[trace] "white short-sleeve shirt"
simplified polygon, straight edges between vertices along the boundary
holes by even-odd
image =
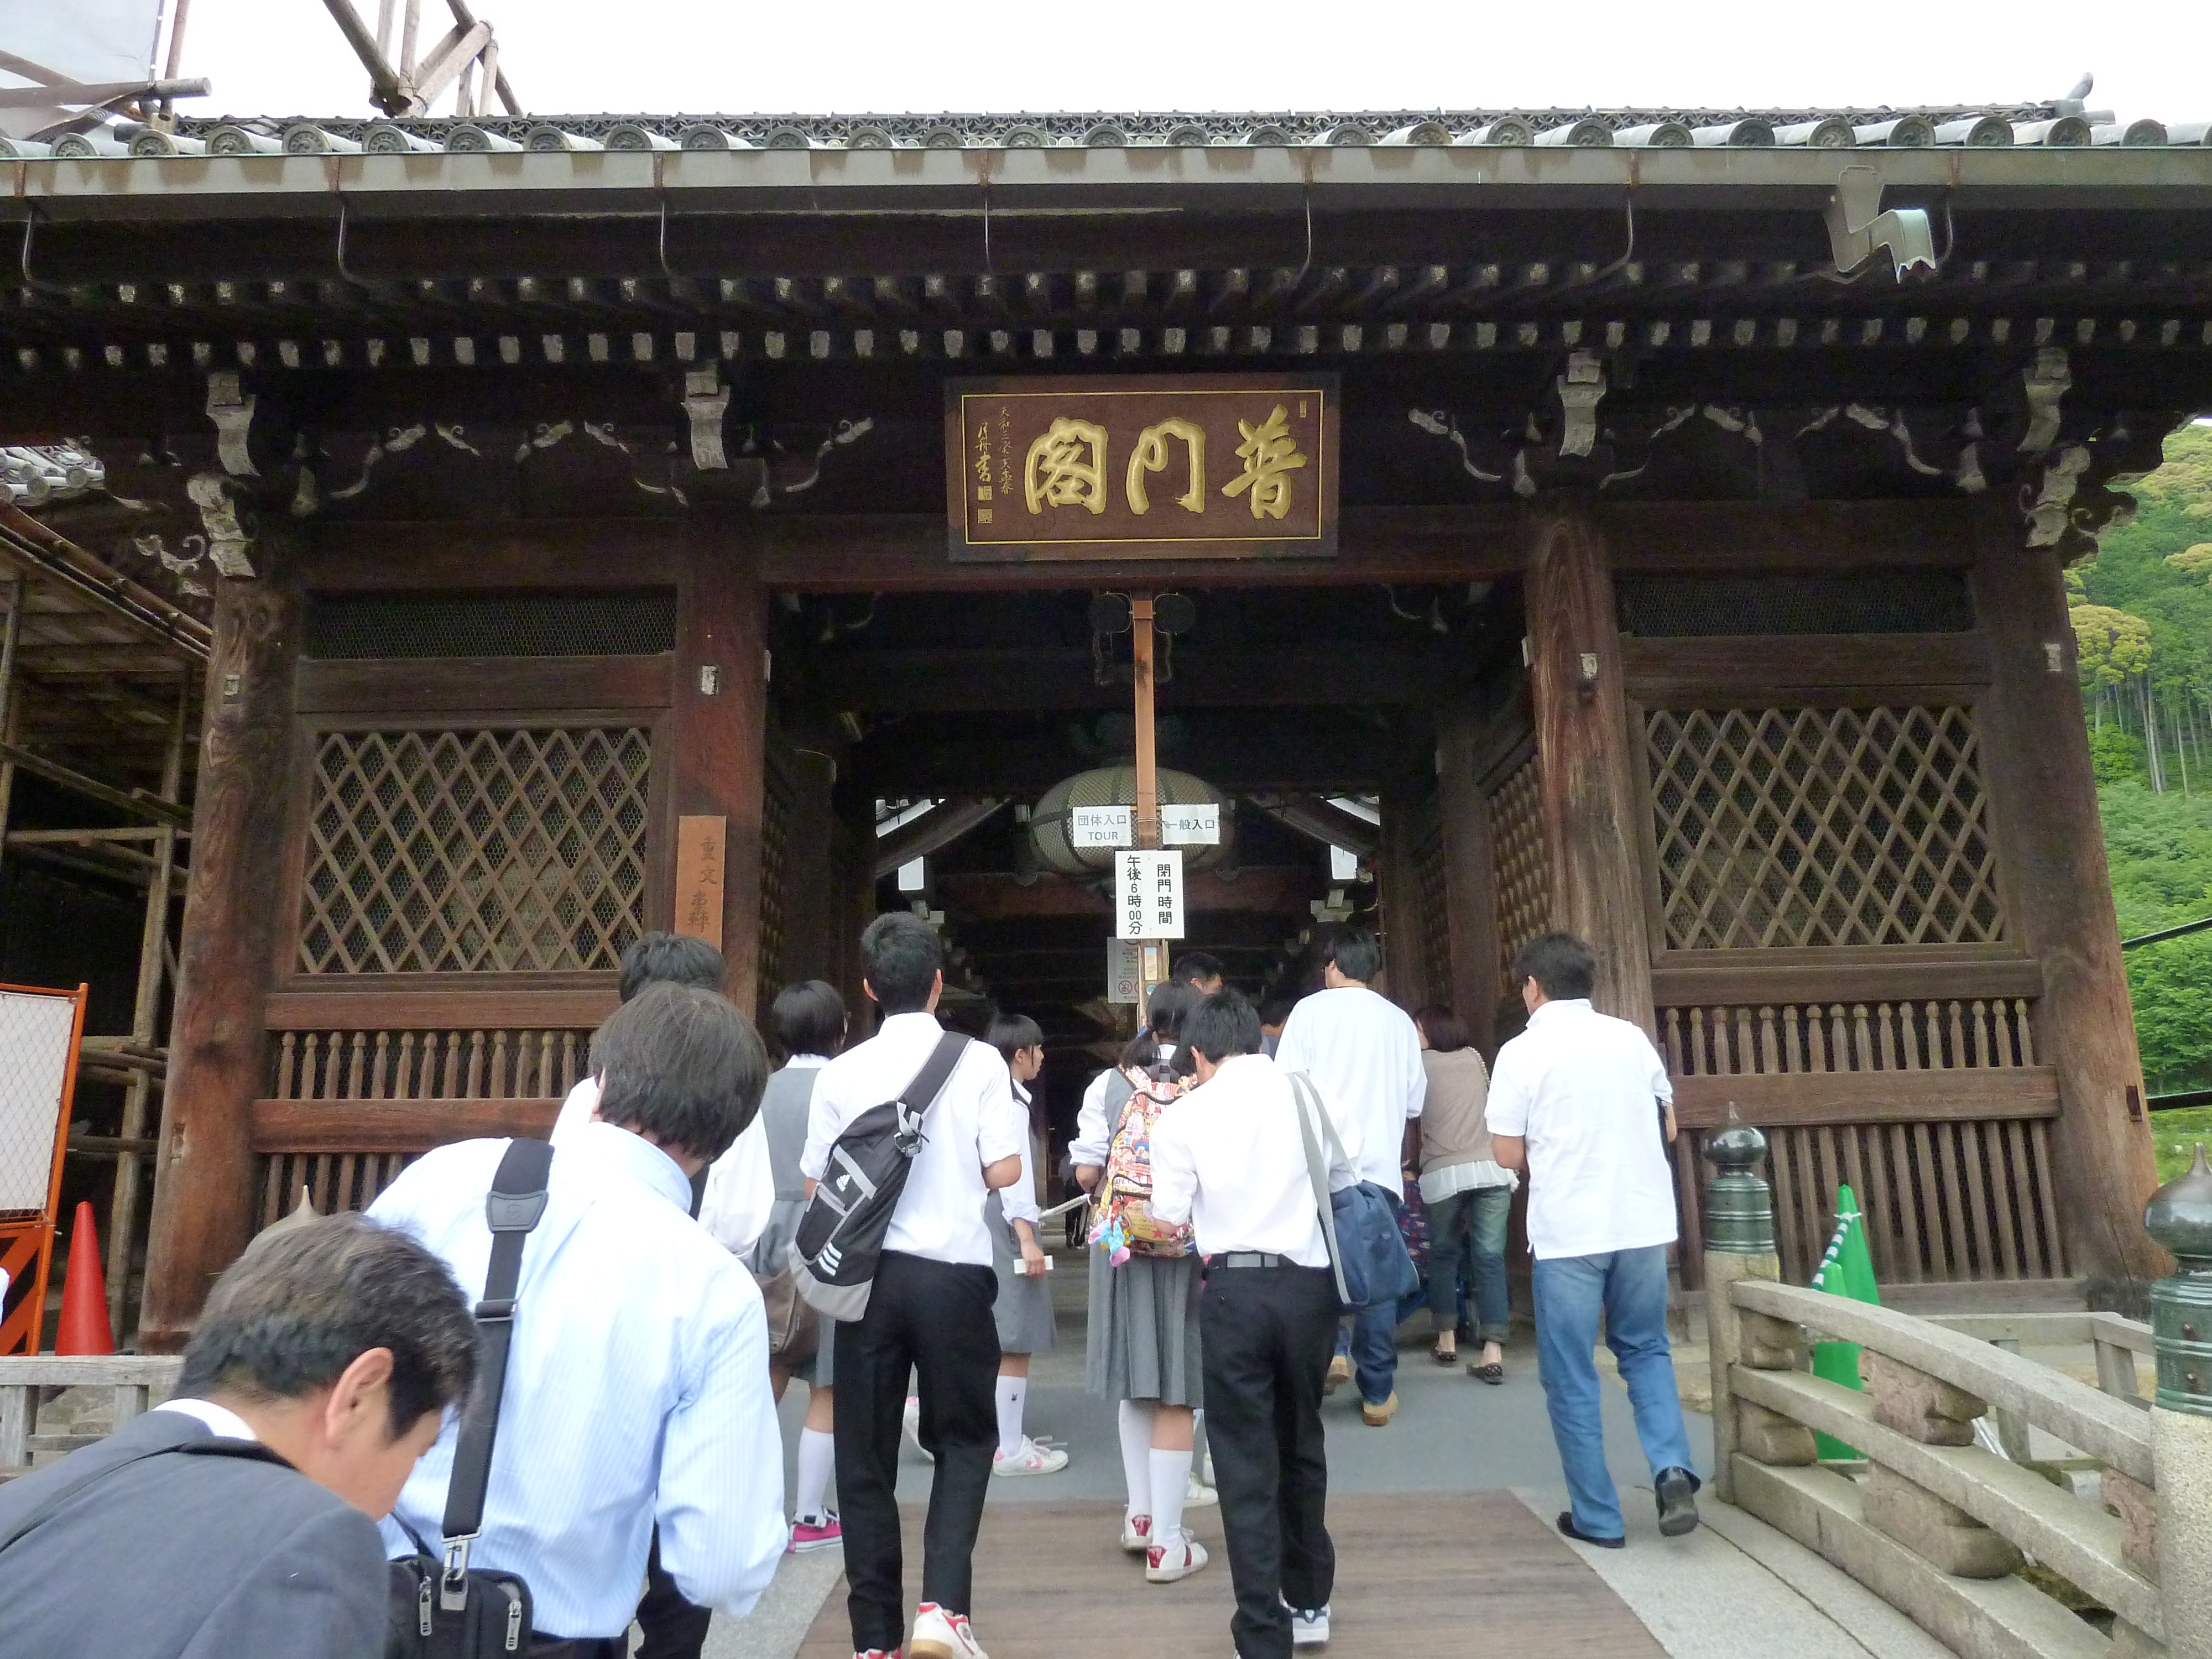
[[[1486,1116],[1492,1133],[1525,1138],[1529,1185],[1528,1229],[1532,1254],[1539,1260],[1595,1255],[1672,1243],[1678,1234],[1674,1189],[1656,1102],[1673,1098],[1663,1061],[1643,1030],[1630,1022],[1597,1013],[1586,999],[1548,1001],[1531,1016],[1526,1030],[1501,1047],[1491,1080]]]
[[[1342,1133],[1357,1124],[1363,1150],[1356,1155],[1361,1179],[1397,1194],[1402,1188],[1401,1158],[1406,1122],[1420,1115],[1428,1086],[1416,1028],[1409,1015],[1386,998],[1363,986],[1346,985],[1315,993],[1297,1002],[1285,1023],[1274,1057],[1284,1071],[1308,1073],[1329,1104]]]
[[[1029,1118],[1015,1103],[1010,1071],[998,1051],[984,1042],[970,1042],[924,1122],[923,1138],[885,1238],[884,1249],[948,1262],[989,1266],[994,1259],[985,1212],[984,1166],[1021,1153],[1028,1142]],[[929,1012],[890,1015],[874,1036],[828,1062],[814,1090],[800,1171],[809,1181],[821,1178],[833,1143],[854,1118],[899,1096],[930,1057],[944,1029]]]

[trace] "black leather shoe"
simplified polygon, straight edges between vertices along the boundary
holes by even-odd
[[[1662,1535],[1671,1537],[1684,1535],[1695,1529],[1700,1522],[1694,1496],[1701,1484],[1692,1472],[1678,1467],[1662,1471],[1655,1481],[1659,1529]]]
[[[1611,1549],[1626,1548],[1626,1537],[1604,1538],[1586,1534],[1574,1525],[1571,1510],[1560,1512],[1557,1518],[1558,1529],[1568,1538],[1595,1547]]]

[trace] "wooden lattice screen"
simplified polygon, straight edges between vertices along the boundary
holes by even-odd
[[[1416,890],[1418,935],[1417,939],[1426,999],[1449,1004],[1454,1000],[1450,939],[1448,858],[1442,822],[1438,820],[1416,842],[1410,860]]]
[[[763,1011],[785,982],[789,953],[788,883],[791,878],[791,833],[796,806],[796,786],[789,763],[771,745],[764,773],[757,970],[758,995]]]
[[[1996,883],[1972,710],[1950,707],[1650,710],[1644,720],[1666,947],[1679,950],[1992,943],[2005,938],[2005,919]]]
[[[623,949],[641,931],[645,897],[651,739],[647,728],[629,726],[538,729],[325,732],[314,743],[296,969],[304,975],[614,969]]]
[[[1504,983],[1511,984],[1511,962],[1522,946],[1553,926],[1551,881],[1539,799],[1537,760],[1532,757],[1508,775],[1490,794],[1488,800],[1500,974]]]

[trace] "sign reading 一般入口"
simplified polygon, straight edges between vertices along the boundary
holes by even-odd
[[[1117,854],[1115,890],[1116,938],[1132,940],[1176,939],[1184,937],[1183,896],[1183,856],[1179,851],[1123,851]]]
[[[1004,380],[947,385],[947,514],[951,557],[971,560],[1100,559],[1152,556],[1330,556],[1336,550],[1338,386],[1334,374]]]

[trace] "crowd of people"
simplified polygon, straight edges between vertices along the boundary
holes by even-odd
[[[1025,1423],[1030,1363],[1058,1339],[1042,1207],[1042,1030],[1019,1015],[948,1037],[941,942],[927,920],[898,911],[870,924],[860,951],[874,1030],[855,1043],[844,997],[821,980],[784,987],[766,1020],[781,1066],[722,991],[721,957],[697,939],[649,934],[624,953],[620,996],[554,1127],[544,1188],[515,1218],[501,1139],[440,1146],[412,1163],[362,1214],[295,1218],[262,1234],[212,1289],[173,1399],[104,1441],[0,1488],[0,1584],[15,1653],[337,1656],[411,1652],[384,1563],[427,1557],[520,1580],[504,1650],[545,1659],[616,1659],[640,1626],[641,1659],[699,1655],[712,1616],[748,1613],[787,1553],[841,1549],[855,1659],[981,1659],[971,1564],[991,1482],[1057,1473],[1069,1453]],[[1149,1584],[1182,1582],[1209,1565],[1186,1516],[1218,1504],[1242,1659],[1276,1659],[1329,1639],[1334,1577],[1322,1397],[1352,1380],[1366,1425],[1394,1421],[1401,1319],[1427,1309],[1435,1361],[1499,1386],[1511,1327],[1506,1258],[1514,1194],[1526,1177],[1538,1374],[1571,1498],[1559,1530],[1600,1547],[1626,1542],[1597,1408],[1599,1332],[1620,1360],[1667,1535],[1695,1527],[1697,1486],[1667,1345],[1667,1249],[1674,1238],[1669,1083],[1645,1033],[1592,1009],[1592,951],[1565,934],[1531,942],[1512,969],[1530,1018],[1487,1069],[1461,1017],[1443,1004],[1408,1013],[1374,988],[1382,963],[1370,933],[1334,924],[1316,931],[1317,989],[1251,1002],[1199,952],[1151,991],[1138,1034],[1085,1090],[1063,1169],[1083,1201],[1088,1388],[1115,1406],[1126,1494],[1119,1538]],[[811,1206],[853,1191],[851,1138],[888,1102],[927,1094],[861,1311],[831,1321],[808,1310],[797,1242]],[[1358,1194],[1426,1224],[1426,1285],[1354,1306],[1338,1223]],[[480,1521],[449,1537],[464,1413],[495,1322],[504,1385],[469,1407],[497,1425]],[[918,1601],[908,1602],[896,1487],[904,1436],[933,1462]],[[788,1510],[778,1404],[794,1379],[808,1387]],[[500,1283],[494,1239],[522,1230],[519,1275]]]

